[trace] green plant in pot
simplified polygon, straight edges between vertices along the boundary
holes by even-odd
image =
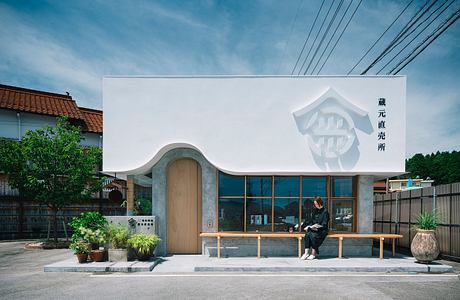
[[[137,259],[144,261],[149,260],[152,256],[155,249],[161,240],[156,234],[137,233],[130,237],[128,241],[128,245],[134,249]]]
[[[104,231],[108,223],[104,216],[97,212],[82,212],[79,217],[74,217],[69,224],[73,230],[72,241],[79,241],[83,239],[83,234],[80,229],[83,228],[95,230],[100,229]]]
[[[79,263],[83,263],[87,262],[89,252],[90,252],[86,243],[82,242],[75,242],[71,243],[69,248],[73,250],[78,259]]]
[[[440,222],[440,217],[436,212],[431,213],[424,211],[418,216],[414,229],[416,230],[416,234],[413,239],[411,243],[411,253],[419,263],[430,263],[437,258],[440,252],[439,245],[435,235],[435,231],[438,226]]]
[[[127,261],[127,249],[128,241],[130,234],[128,228],[123,226],[117,226],[109,225],[108,229],[109,241],[111,243],[111,247],[109,249],[109,261]]]
[[[90,255],[90,259],[96,262],[100,262],[104,260],[104,251],[103,247],[106,242],[106,236],[107,234],[105,229],[92,229],[81,227],[79,231],[83,239],[88,242],[91,246],[91,251]]]

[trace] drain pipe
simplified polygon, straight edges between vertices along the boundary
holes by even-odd
[[[18,140],[20,141],[22,140],[21,133],[21,117],[20,112],[17,112],[18,126]]]

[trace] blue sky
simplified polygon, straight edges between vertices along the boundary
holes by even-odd
[[[285,75],[291,73],[309,29],[321,4],[321,0],[306,0],[172,1],[4,1],[0,1],[0,83],[60,93],[69,92],[81,106],[102,108],[101,80],[103,75],[135,75],[254,74]],[[460,28],[458,21],[401,72],[408,77],[407,110],[407,157],[416,153],[460,149]],[[406,5],[410,1],[364,0],[321,74],[346,74]],[[360,73],[387,44],[424,2],[416,0],[377,46],[352,73]],[[460,0],[455,0],[439,20],[443,20],[460,7]],[[359,1],[354,0],[349,13]],[[373,75],[379,68],[375,68],[368,73]],[[342,5],[346,7],[350,0],[345,0]],[[298,10],[297,22],[292,22]],[[326,0],[325,9],[332,1]],[[435,27],[429,27],[428,33]]]

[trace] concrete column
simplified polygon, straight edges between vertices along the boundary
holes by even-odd
[[[132,216],[133,215],[134,205],[134,179],[132,176],[128,176],[127,181],[127,207],[126,205],[127,210],[127,214],[128,216]]]
[[[360,175],[358,178],[358,204],[357,202],[358,210],[358,233],[373,233],[373,186],[374,180],[373,176],[364,175]]]

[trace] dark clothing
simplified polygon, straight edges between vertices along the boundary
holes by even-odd
[[[323,207],[324,208],[318,209],[314,208],[312,212],[311,216],[307,216],[306,221],[306,226],[310,226],[314,224],[318,224],[323,226],[316,231],[309,229],[305,236],[305,249],[311,248],[315,249],[316,253],[319,254],[318,247],[322,244],[328,233],[329,214],[327,210]]]

